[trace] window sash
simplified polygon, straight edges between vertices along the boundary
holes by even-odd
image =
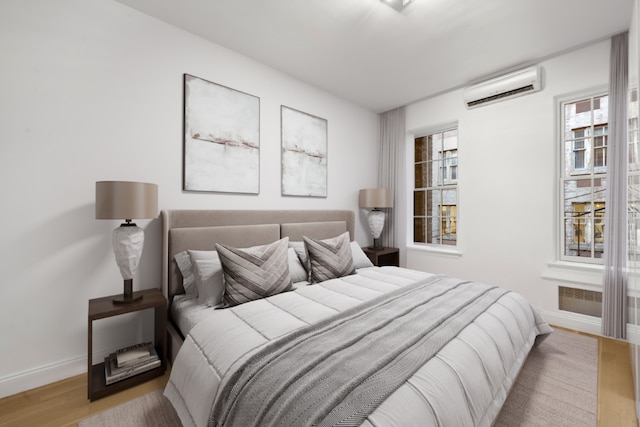
[[[607,116],[608,96],[602,92],[588,96],[566,100],[560,103],[562,134],[561,142],[563,163],[561,186],[561,223],[560,256],[562,260],[592,263],[601,263],[604,250],[604,214],[605,204],[607,139],[608,135]]]
[[[436,131],[414,138],[414,160],[413,231],[413,243],[418,245],[457,246],[457,232],[458,196],[457,187],[459,170],[458,160],[457,127]]]

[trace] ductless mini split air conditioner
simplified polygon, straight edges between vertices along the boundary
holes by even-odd
[[[540,68],[537,66],[533,66],[513,72],[470,86],[464,89],[464,101],[466,106],[470,109],[508,99],[539,91],[542,89],[540,74]]]

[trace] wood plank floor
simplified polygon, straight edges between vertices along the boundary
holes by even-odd
[[[169,369],[163,376],[119,393],[91,402],[87,398],[87,374],[80,375],[11,396],[0,399],[0,427],[60,427],[77,426],[79,421],[165,386],[169,376]]]
[[[80,420],[165,386],[169,376],[169,370],[164,376],[117,394],[92,402],[87,401],[86,375],[81,375],[1,399],[0,400],[0,426],[49,427],[59,427],[76,426]],[[598,363],[598,427],[638,427],[635,405],[629,346],[627,343],[600,337],[595,337],[599,340]]]
[[[631,426],[638,427],[638,422],[635,407],[634,390],[629,343],[598,337],[599,341],[598,364],[598,426]]]

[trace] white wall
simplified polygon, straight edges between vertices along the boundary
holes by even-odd
[[[436,272],[499,285],[523,294],[543,314],[558,314],[558,286],[562,282],[542,278],[548,263],[556,260],[557,240],[557,147],[554,97],[565,94],[608,84],[609,40],[542,62],[544,91],[470,110],[465,109],[462,98],[462,91],[458,90],[409,106],[407,110],[407,130],[414,130],[459,121],[459,249],[462,255],[441,255],[414,248],[407,250],[407,267]],[[556,325],[565,320],[553,318]]]
[[[2,195],[0,265],[5,274],[0,293],[0,397],[86,371],[87,300],[122,292],[122,280],[111,253],[110,232],[119,222],[94,220],[94,187],[97,180],[127,180],[155,182],[159,185],[159,208],[248,209],[357,209],[357,190],[376,185],[378,116],[252,60],[163,23],[110,0],[0,0],[0,50],[2,57],[0,88],[0,186]],[[182,81],[184,72],[260,97],[261,125],[261,171],[259,196],[182,192]],[[280,197],[280,108],[281,104],[328,119],[329,134],[327,199]],[[96,326],[94,351],[101,355],[148,335],[148,320],[133,319],[133,326],[118,319]],[[157,220],[136,222],[146,229],[145,250],[133,289],[160,287],[160,224]],[[363,244],[369,241],[359,212],[356,239]]]

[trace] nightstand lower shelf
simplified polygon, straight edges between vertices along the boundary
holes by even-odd
[[[106,386],[104,362],[92,366],[91,385],[90,384],[91,392],[91,400],[99,399],[143,383],[152,379],[163,375],[166,369],[165,363],[160,366]]]

